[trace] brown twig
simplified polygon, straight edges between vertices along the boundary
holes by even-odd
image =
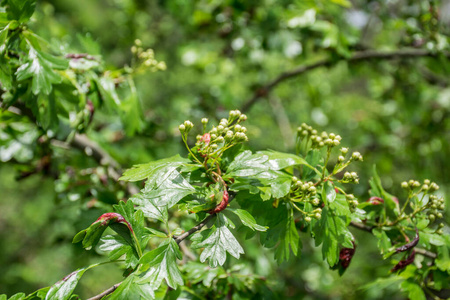
[[[201,222],[189,230],[178,236],[175,236],[173,237],[177,244],[180,244],[181,242],[192,234],[198,231],[203,228],[206,224],[216,216],[216,214],[211,214]]]
[[[364,224],[353,221],[351,221],[350,225],[361,230],[367,231],[368,232],[372,232],[372,231],[374,227],[371,227]]]
[[[243,112],[248,112],[251,107],[261,98],[266,97],[271,91],[275,87],[280,83],[288,79],[295,77],[312,70],[322,67],[327,67],[335,64],[340,61],[344,60],[350,63],[363,61],[373,59],[387,59],[385,60],[403,58],[428,57],[437,57],[438,53],[433,52],[423,49],[402,49],[404,50],[390,51],[386,51],[368,50],[355,53],[354,55],[348,58],[343,57],[339,59],[331,58],[319,60],[318,62],[299,66],[290,71],[284,72],[270,82],[256,90],[251,98],[241,106],[240,110]],[[444,52],[443,55],[450,58],[450,52]]]
[[[95,296],[88,299],[86,300],[98,300],[102,298],[107,295],[108,295],[112,293],[119,287],[122,282],[121,282],[114,285],[103,292]]]
[[[433,252],[424,249],[418,248],[414,248],[415,252],[424,256],[428,257],[432,259],[436,259],[437,258],[437,254]],[[371,227],[357,222],[352,221],[350,224],[351,226],[364,231],[369,232],[371,233],[372,231],[375,227]]]

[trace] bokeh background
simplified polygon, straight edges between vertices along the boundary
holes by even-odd
[[[353,187],[353,193],[362,201],[368,198],[368,182],[374,164],[386,189],[401,199],[400,181],[430,179],[438,183],[447,200],[450,192],[450,62],[444,53],[449,50],[450,18],[450,1],[404,0],[377,1],[349,0],[286,1],[266,0],[204,0],[192,1],[176,0],[156,1],[122,0],[39,1],[30,26],[36,33],[60,47],[102,55],[106,65],[113,70],[131,63],[131,48],[139,38],[143,47],[153,49],[157,60],[166,62],[167,70],[141,73],[135,79],[145,122],[139,123],[137,132],[127,132],[118,119],[99,112],[87,135],[100,144],[123,168],[180,153],[186,154],[177,129],[179,124],[188,119],[199,125],[203,116],[214,122],[227,115],[229,109],[240,109],[248,115],[249,148],[253,150],[272,149],[282,151],[293,151],[297,126],[304,122],[316,128],[342,135],[342,144],[363,154],[364,162],[354,167],[360,176],[360,184]],[[96,251],[87,252],[71,242],[73,235],[106,211],[123,196],[119,186],[101,185],[102,172],[95,161],[77,150],[55,149],[51,169],[59,171],[56,179],[49,171],[21,177],[26,166],[40,157],[32,148],[2,146],[0,157],[0,292],[11,295],[19,291],[30,292],[53,283],[79,267],[103,259]],[[228,266],[239,263],[266,278],[282,299],[405,299],[396,285],[388,285],[384,288],[361,288],[380,277],[388,277],[391,266],[378,255],[375,239],[369,234],[354,230],[359,246],[350,267],[342,277],[327,268],[308,236],[301,235],[304,246],[301,256],[279,266],[275,263],[270,249],[262,249],[255,240],[242,241],[246,254],[242,260],[229,259]],[[121,271],[114,266],[107,265],[87,272],[76,291],[84,299],[121,280]],[[349,60],[357,51],[396,51],[402,49],[422,50],[437,54],[431,57]],[[266,85],[283,73],[327,58],[331,63],[280,82],[266,95],[247,105],[254,95],[261,95]],[[35,140],[31,132],[21,139]]]

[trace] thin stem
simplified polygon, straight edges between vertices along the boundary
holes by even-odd
[[[388,51],[368,50],[354,53],[352,57],[346,58],[342,57],[339,59],[335,59],[335,57],[323,59],[313,63],[298,66],[292,70],[284,72],[271,81],[256,90],[250,99],[249,99],[241,106],[240,111],[244,113],[248,112],[252,106],[256,104],[260,99],[268,96],[273,89],[281,83],[289,79],[303,74],[321,67],[330,67],[337,64],[343,60],[349,63],[355,63],[375,59],[383,59],[385,60],[411,58],[430,57],[438,58],[440,54],[444,55],[446,57],[450,57],[450,52],[435,53],[435,52],[424,49],[400,49],[402,50]]]
[[[302,213],[302,214],[307,215],[307,213],[300,209],[296,204],[291,202],[291,203],[293,206],[295,208]]]
[[[197,162],[201,165],[203,165],[193,153],[187,143],[187,134],[186,136],[183,132],[182,134],[182,139],[186,147],[189,152]]]
[[[142,250],[140,246],[140,244],[134,231],[132,231],[133,235],[134,242],[135,242],[138,253],[139,258],[141,258],[143,254]]]

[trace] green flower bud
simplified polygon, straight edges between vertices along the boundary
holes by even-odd
[[[321,214],[320,213],[316,213],[314,216],[315,218],[319,220],[320,218],[321,220]]]
[[[429,183],[431,183],[429,179],[425,179],[424,182],[424,184],[429,185],[431,184]]]
[[[439,212],[436,214],[437,219],[438,218],[443,218],[443,214]]]
[[[336,135],[335,139],[339,141],[343,140],[342,139],[340,135]]]
[[[362,157],[360,153],[358,152],[353,152],[352,155],[352,159],[356,161],[361,160],[362,160]]]
[[[444,210],[445,209],[445,205],[443,204],[442,203],[439,207],[439,210]]]
[[[407,189],[409,186],[407,182],[405,181],[401,183],[401,187],[405,189]]]
[[[224,141],[224,137],[220,136],[218,138],[217,136],[216,142],[219,143],[223,143]]]
[[[334,138],[335,140],[336,135],[334,133],[330,133],[329,136],[329,138],[333,140]]]
[[[239,118],[239,121],[246,121],[247,120],[247,116],[245,114],[241,114]]]
[[[247,132],[247,128],[243,126],[241,128],[241,132],[246,133]]]
[[[201,122],[202,122],[203,125],[206,125],[207,124],[209,120],[206,118],[202,118]]]
[[[339,156],[338,159],[338,163],[341,163],[345,161],[345,157],[343,156]]]
[[[435,219],[436,218],[434,214],[430,214],[428,217],[431,222],[433,222]]]
[[[182,125],[179,125],[179,131],[183,133],[184,131],[185,133],[186,128],[184,124],[180,124]]]
[[[316,206],[320,204],[320,200],[316,198],[314,198],[312,202],[313,205]]]
[[[225,136],[226,141],[227,140],[231,140],[233,137],[234,133],[232,131],[228,130]]]
[[[241,125],[238,124],[234,126],[236,127],[234,128],[236,132],[240,132],[241,130]]]
[[[344,147],[340,149],[340,152],[344,155],[348,153],[349,149]]]
[[[306,218],[305,216],[305,221],[309,223],[309,221],[310,223],[312,219],[310,218],[312,217],[307,216]]]
[[[441,229],[439,229],[435,232],[439,235],[443,235],[443,230]]]

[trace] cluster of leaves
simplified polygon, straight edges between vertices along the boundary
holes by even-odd
[[[19,1],[2,1],[0,16],[0,56],[1,106],[3,110],[10,108],[11,114],[2,113],[2,119],[9,120],[14,112],[20,111],[31,118],[32,123],[36,123],[41,134],[47,134],[50,138],[57,137],[63,140],[76,132],[84,132],[93,119],[96,109],[103,108],[107,114],[119,114],[126,132],[132,134],[142,129],[143,118],[132,75],[147,70],[165,70],[165,64],[155,60],[152,50],[143,51],[142,47],[132,47],[136,56],[129,67],[117,70],[106,70],[101,55],[92,55],[85,53],[72,53],[69,46],[50,43],[32,31],[27,25],[35,9],[35,0]],[[4,130],[10,134],[1,137],[2,150],[6,152],[15,152],[14,135],[21,135],[21,129],[6,121]],[[94,51],[93,43],[87,38],[79,37],[82,51]],[[118,96],[126,90],[127,97]]]
[[[145,286],[136,276],[141,276],[147,267],[159,265],[159,259],[172,259],[177,248],[168,249],[170,235],[177,237],[190,227],[185,224],[173,225],[179,220],[201,221],[209,214],[218,214],[215,220],[209,219],[208,229],[191,236],[191,248],[198,247],[200,260],[219,267],[213,269],[204,265],[204,273],[214,274],[226,258],[226,252],[236,257],[241,256],[245,247],[240,246],[239,231],[248,239],[257,234],[265,247],[274,247],[278,262],[300,254],[302,231],[313,236],[317,244],[321,244],[324,257],[342,272],[348,265],[357,245],[347,227],[353,221],[366,226],[379,238],[382,252],[393,257],[393,275],[368,287],[381,288],[388,282],[398,283],[413,296],[422,297],[423,291],[445,289],[448,276],[448,238],[441,236],[444,225],[440,221],[443,202],[439,195],[425,194],[421,184],[407,183],[412,191],[397,213],[386,195],[372,191],[372,198],[361,204],[342,187],[346,183],[359,183],[358,173],[343,170],[350,161],[345,147],[335,154],[336,165],[328,148],[341,140],[335,135],[321,135],[305,124],[298,132],[297,155],[268,151],[253,153],[237,145],[246,140],[246,131],[227,123],[200,135],[187,160],[177,157],[150,163],[143,167],[140,181],[149,178],[144,189],[129,200],[137,208],[135,217],[116,206],[116,215],[106,215],[77,237],[86,239],[84,246],[94,248],[106,225],[117,232],[118,236],[104,237],[97,251],[106,251],[113,262],[123,257],[127,275],[131,272],[121,292],[131,295],[155,293],[155,298],[167,292],[167,286]],[[199,89],[204,110],[212,110],[207,104],[216,101],[231,106],[233,99],[242,99],[242,86],[264,83],[282,63],[288,70],[301,59],[324,55],[340,59],[368,46],[395,49],[398,44],[442,51],[448,48],[448,40],[439,28],[438,8],[432,2],[406,3],[400,10],[387,3],[380,3],[377,9],[388,12],[374,17],[371,6],[354,2],[354,13],[366,14],[365,30],[355,30],[349,11],[341,9],[350,5],[348,1],[302,1],[283,10],[271,2],[272,9],[257,1],[245,3],[218,2],[187,4],[181,8],[174,0],[154,5],[154,9],[143,8],[134,15],[135,9],[120,9],[112,22],[120,23],[120,17],[127,13],[130,20],[159,19],[147,12],[165,13],[164,21],[154,31],[146,29],[140,32],[150,40],[169,35],[178,44],[166,46],[167,56],[186,62],[189,71],[208,72],[208,77],[201,80],[172,65],[175,81],[186,87],[159,89],[146,82],[149,98],[177,99],[190,96],[187,86]],[[105,113],[93,108],[106,107],[109,115],[121,115],[127,135],[143,127],[135,88],[130,75],[146,70],[164,69],[164,65],[155,60],[152,51],[144,50],[140,41],[136,39],[130,68],[108,71],[98,53],[87,47],[73,51],[44,41],[24,25],[33,14],[35,1],[2,1],[1,27],[2,49],[2,75],[2,106],[10,108],[1,115],[0,160],[24,163],[40,156],[34,167],[46,175],[54,175],[49,160],[54,163],[61,151],[50,157],[48,137],[71,141],[73,131],[83,132],[89,127],[94,111],[96,116]],[[388,129],[383,130],[371,120],[360,125],[382,139],[381,146],[389,147],[410,128],[407,111],[424,112],[408,151],[423,158],[423,151],[438,151],[438,157],[446,157],[436,149],[447,146],[445,119],[447,112],[445,97],[437,97],[427,84],[417,84],[417,72],[410,72],[411,63],[403,62],[398,72],[382,64],[370,71],[381,71],[381,77],[370,78],[369,88],[372,97],[390,100],[405,90],[410,94],[398,117],[380,123]],[[57,195],[70,201],[93,197],[87,207],[100,207],[107,211],[126,194],[109,176],[109,168],[96,166],[77,173],[70,167],[61,167],[57,183]],[[308,92],[284,89],[283,99],[311,98],[311,105],[323,108],[333,125],[352,113],[351,109],[327,110],[326,95],[332,93],[333,83],[313,74],[308,80]],[[240,290],[231,269],[217,276],[217,282],[201,287],[183,265],[180,270],[184,283],[182,295],[211,291],[220,296],[238,290],[249,294],[257,290],[250,283]],[[71,274],[54,286],[28,296],[61,299],[69,296],[86,267]],[[140,259],[150,244],[144,242],[149,238],[135,229],[143,213],[150,221],[144,225],[161,249],[162,257],[144,259],[139,270]],[[299,108],[285,101],[287,111],[301,118],[309,118],[309,106]],[[185,111],[168,106],[152,108],[152,114],[158,115],[158,109],[171,112],[170,119],[177,120]],[[443,99],[422,110],[417,102],[423,90],[430,98]],[[171,17],[184,25],[175,36],[169,31]],[[440,74],[446,62],[441,59],[441,64],[418,64]],[[181,35],[194,32],[201,42],[197,44],[190,38],[188,46]],[[437,253],[437,259],[422,258],[420,249]],[[355,144],[364,145],[368,135],[344,135],[353,139],[361,137]],[[167,232],[159,232],[148,226],[159,220]],[[35,119],[30,122],[16,114],[17,109]],[[115,5],[134,6],[134,2],[118,0]],[[273,131],[266,130],[265,143],[272,141]],[[88,46],[93,40],[80,37],[80,44]],[[227,77],[230,67],[243,72]],[[373,155],[386,152],[379,148],[364,154]],[[110,29],[96,34],[106,40]],[[176,171],[167,174],[164,164],[169,164]],[[204,42],[207,31],[218,33]],[[247,226],[235,230],[234,225],[247,222]],[[406,36],[396,38],[398,32],[408,32]],[[113,30],[113,40],[122,38]],[[177,49],[182,59],[168,49]],[[418,165],[421,159],[413,159],[411,164]],[[380,34],[374,34],[375,28],[383,28]],[[22,177],[31,174],[29,170],[22,171]],[[171,286],[179,284],[175,276]],[[337,77],[351,77],[338,72]],[[188,135],[181,134],[186,144]],[[127,39],[135,40],[127,31]],[[198,104],[190,99],[187,105]],[[192,124],[184,122],[185,130]],[[67,163],[78,168],[79,163]],[[129,29],[121,24],[121,31]],[[156,172],[145,172],[145,167]]]
[[[136,166],[125,172],[121,179],[129,181],[145,180],[145,187],[127,201],[114,206],[116,212],[102,214],[91,226],[75,235],[73,243],[81,242],[87,250],[98,246],[98,251],[107,254],[110,261],[123,263],[125,280],[107,298],[159,299],[167,294],[195,299],[200,282],[207,288],[202,291],[214,290],[219,298],[233,290],[255,294],[258,287],[263,285],[265,280],[257,276],[238,272],[238,265],[227,271],[223,269],[228,254],[238,259],[245,253],[236,236],[236,223],[240,231],[247,240],[259,232],[261,246],[275,249],[275,258],[280,263],[288,260],[291,254],[300,255],[301,247],[300,233],[305,232],[315,239],[315,246],[321,246],[323,258],[332,269],[338,268],[341,274],[348,268],[356,247],[356,241],[348,227],[353,222],[368,228],[379,240],[379,248],[385,258],[400,252],[405,258],[397,263],[392,272],[401,272],[404,279],[402,286],[410,295],[422,291],[415,299],[420,299],[428,289],[439,290],[446,286],[444,281],[449,272],[448,239],[441,237],[442,229],[431,229],[429,211],[436,215],[442,204],[433,194],[439,187],[427,181],[418,189],[415,180],[407,185],[409,196],[400,210],[398,199],[384,191],[376,171],[371,182],[371,198],[360,205],[353,195],[345,192],[343,184],[357,181],[357,175],[344,171],[352,162],[361,161],[363,157],[356,151],[346,159],[348,148],[341,148],[334,166],[329,166],[334,150],[340,143],[341,137],[332,133],[322,132],[319,138],[316,130],[305,124],[298,129],[297,148],[299,153],[293,154],[270,151],[251,152],[243,147],[245,128],[239,124],[247,118],[238,111],[231,111],[228,119],[221,120],[219,125],[206,132],[207,120],[203,119],[203,134],[198,136],[195,146],[189,147],[188,134],[195,126],[187,120],[180,127],[182,138],[189,152],[189,159],[177,156]],[[38,297],[48,299],[69,299],[83,273],[97,264],[75,271],[50,288],[40,290],[26,297],[22,294],[12,299],[32,299]],[[420,243],[427,250],[438,251],[436,264],[411,267],[415,257],[415,247]],[[181,267],[176,261],[184,259],[179,244],[189,237],[191,249],[198,249],[200,263],[188,263]],[[202,222],[191,230],[180,225],[174,227],[169,224],[171,212]],[[149,227],[145,220],[162,222],[165,232]],[[161,241],[155,249],[147,250],[151,238]],[[118,234],[104,235],[108,227]],[[407,234],[415,230],[415,236],[411,242]],[[209,266],[201,264],[208,261]]]

